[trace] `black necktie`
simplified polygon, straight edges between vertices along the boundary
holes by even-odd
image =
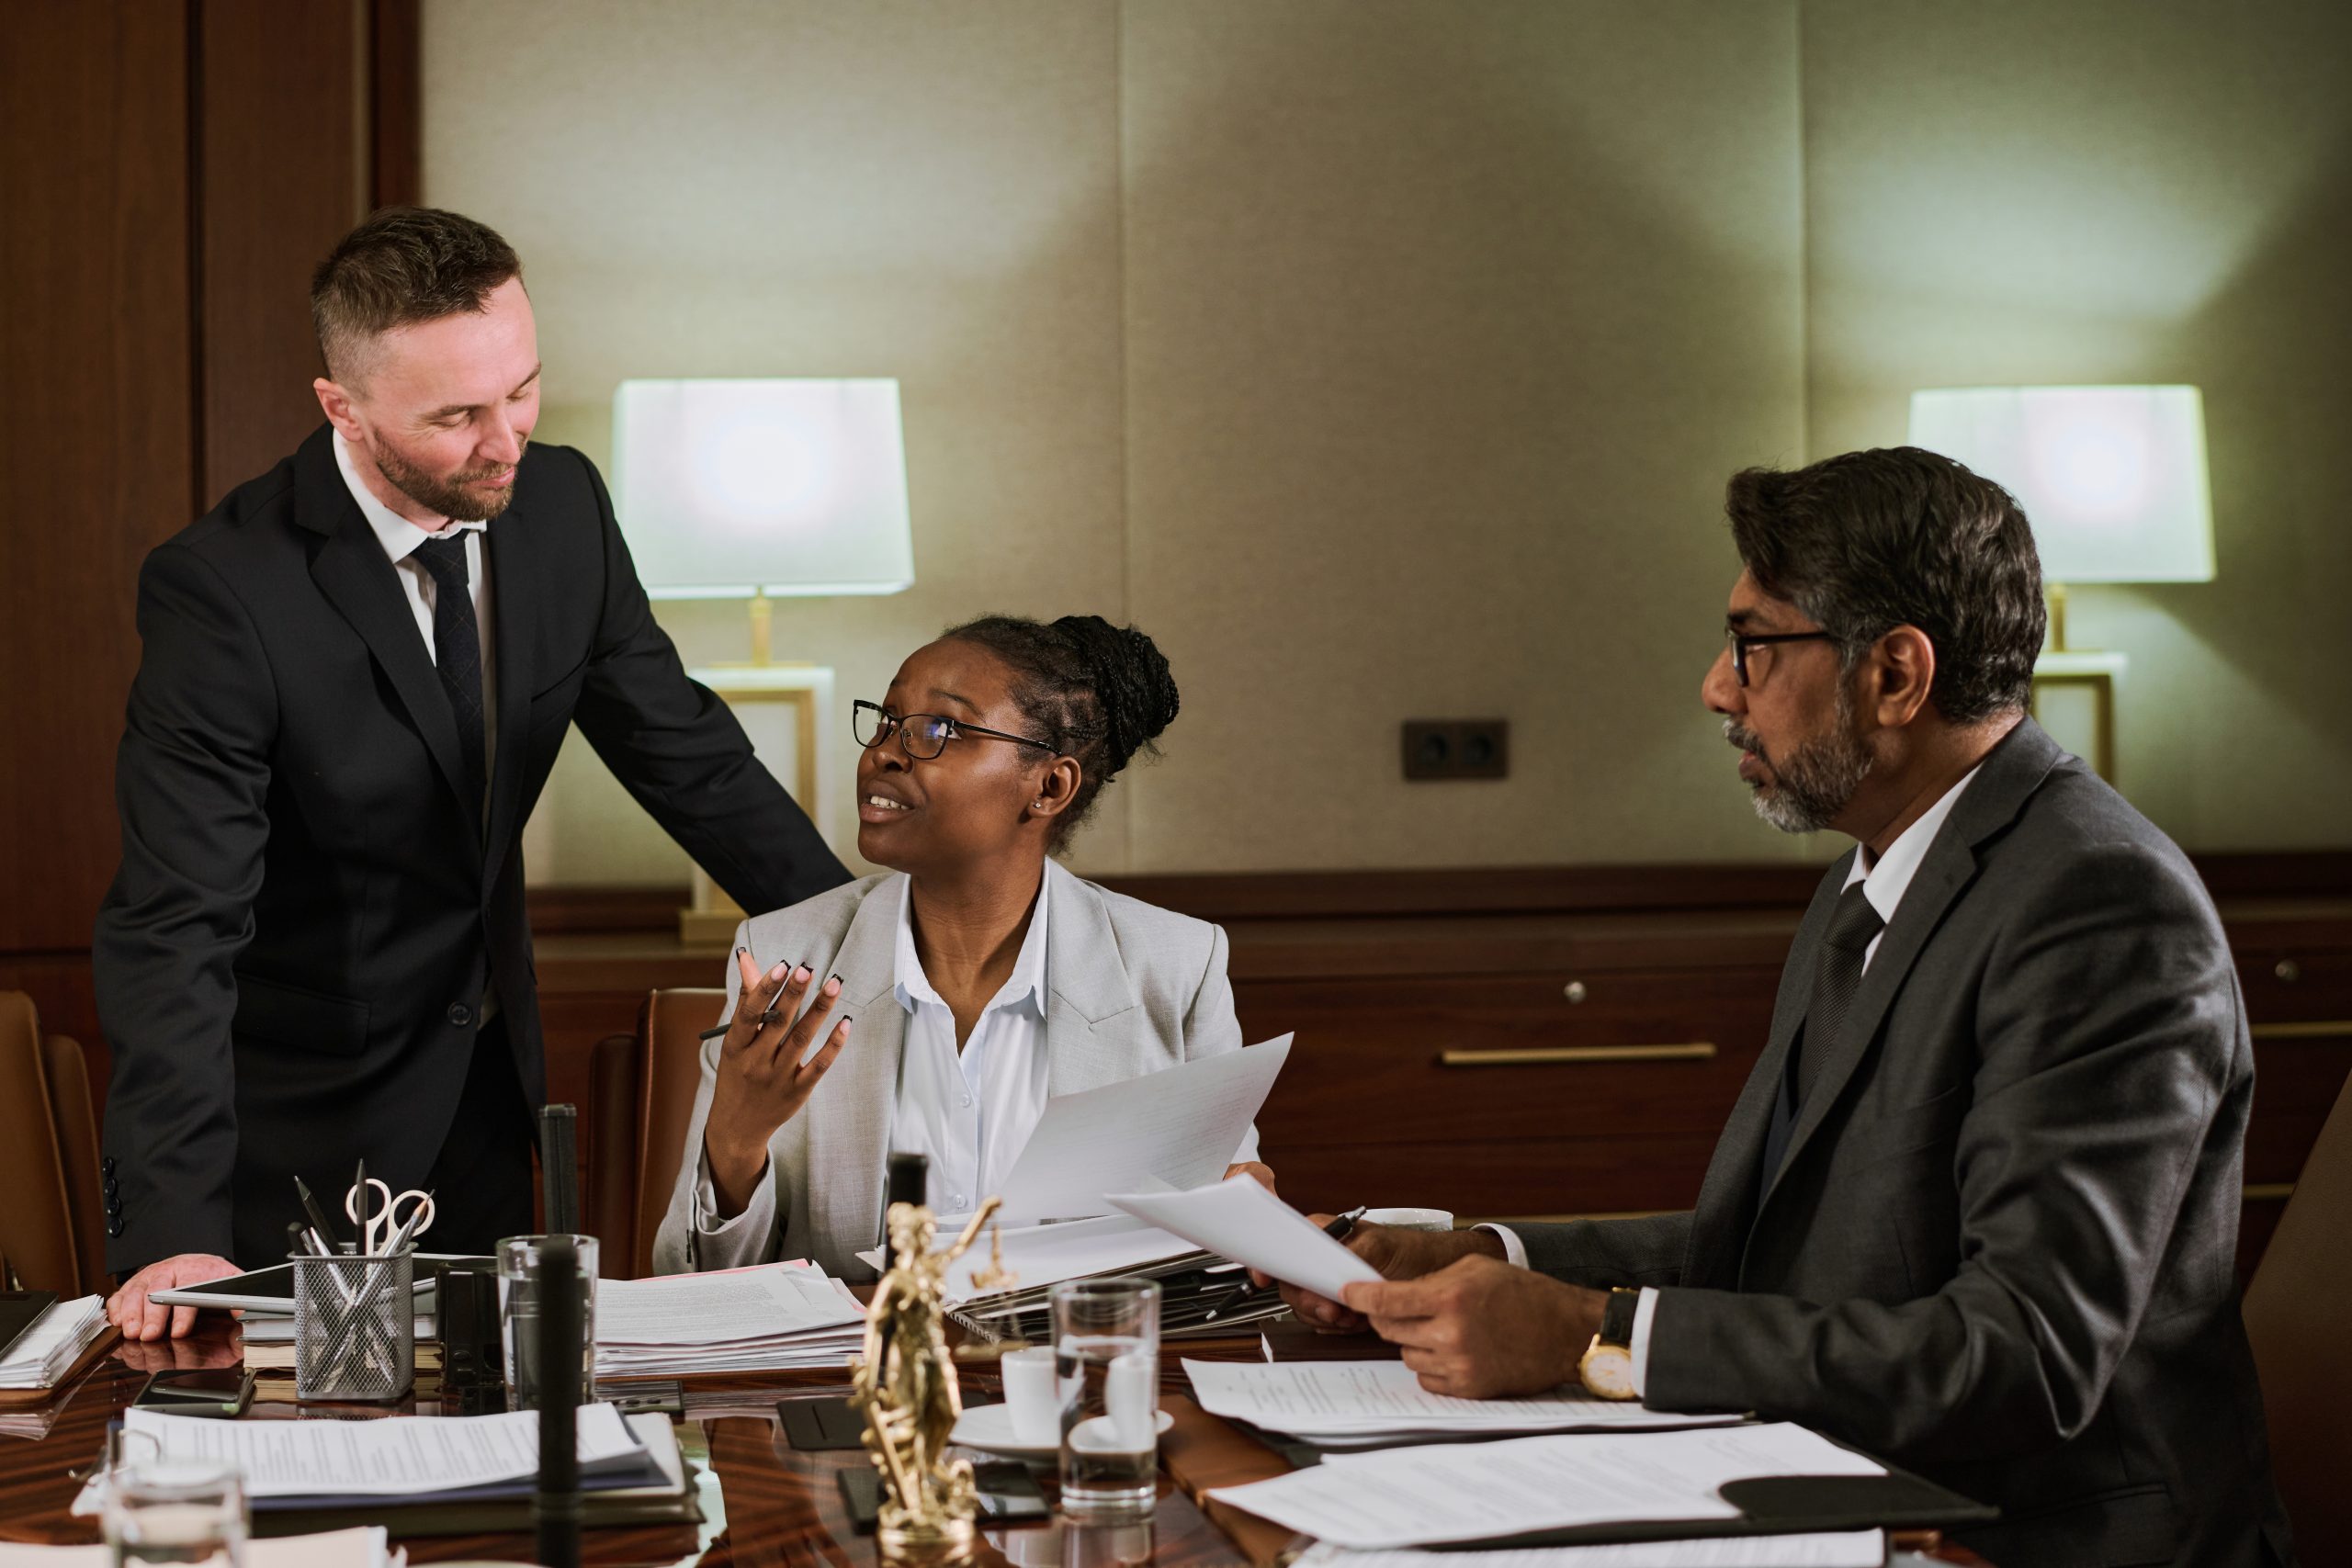
[[[1775,1101],[1766,1147],[1763,1177],[1768,1184],[1781,1164],[1795,1121],[1835,1045],[1847,1010],[1858,987],[1870,945],[1885,925],[1863,892],[1863,883],[1856,883],[1840,894],[1816,965],[1806,1017],[1791,1043],[1786,1071]]]
[[[451,706],[473,802],[479,810],[486,795],[485,735],[480,635],[469,587],[469,572],[465,533],[455,532],[427,541],[416,548],[415,557],[434,579],[436,586],[434,622],[435,660],[442,686]]]

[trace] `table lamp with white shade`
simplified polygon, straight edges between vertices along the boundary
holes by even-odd
[[[828,763],[837,744],[832,671],[822,664],[772,661],[772,597],[894,593],[913,584],[911,529],[898,384],[894,379],[711,378],[623,381],[615,395],[614,433],[615,508],[641,583],[654,600],[741,598],[750,605],[749,663],[701,667],[689,672],[735,707],[763,758],[823,831],[838,770]],[[694,945],[724,945],[743,913],[696,867],[694,907],[681,912],[681,936]]]
[[[1954,458],[2013,492],[2030,519],[2050,602],[2050,645],[2035,664],[2035,707],[2040,716],[2045,694],[2080,690],[2090,697],[2091,760],[2104,777],[2114,778],[2114,699],[2129,664],[2125,654],[2069,649],[2064,639],[2067,584],[2209,581],[2215,571],[2201,396],[2196,386],[1996,387],[1919,390],[1911,397],[1909,444]]]

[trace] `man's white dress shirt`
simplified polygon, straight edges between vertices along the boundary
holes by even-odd
[[[1873,861],[1866,845],[1858,849],[1840,893],[1862,883],[1864,895],[1885,925],[1891,925],[1900,902],[1951,811],[1979,770],[1972,768],[1891,844],[1885,853]],[[1637,1307],[1629,1347],[1634,1387],[1637,1397],[1645,1392],[1650,1332],[1658,1297],[1657,1289],[1645,1286]],[[1517,1268],[1528,1266],[1523,1243],[1508,1226],[1480,1225],[1501,1238],[1509,1262]],[[1883,928],[1864,951],[1865,974],[1883,937]]]

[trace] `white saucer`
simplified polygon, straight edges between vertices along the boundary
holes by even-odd
[[[1009,1458],[1027,1460],[1051,1460],[1058,1454],[1058,1441],[1037,1446],[1022,1443],[1014,1436],[1010,1405],[1002,1403],[966,1409],[951,1434],[951,1443]],[[1156,1412],[1156,1431],[1164,1435],[1172,1426],[1172,1416],[1165,1410]]]

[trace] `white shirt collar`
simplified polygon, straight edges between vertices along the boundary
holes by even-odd
[[[451,521],[440,534],[430,533],[391,510],[371,491],[359,476],[345,439],[338,431],[332,434],[336,462],[348,489],[390,559],[397,566],[428,539],[446,536],[452,531],[481,531],[487,527],[483,521]]]
[[[1042,1018],[1045,1009],[1046,941],[1051,878],[1050,870],[1043,876],[1025,936],[1010,977],[984,1010],[1025,1004]],[[894,964],[894,989],[899,1005],[910,1012],[918,1002],[946,1005],[923,973],[915,944],[911,918],[910,876],[899,874],[899,908]]]
[[[1981,763],[1961,778],[1889,846],[1885,853],[1872,860],[1866,845],[1857,849],[1843,887],[1849,888],[1857,882],[1863,883],[1865,896],[1883,921],[1891,924],[1896,908],[1942,826],[1961,796],[1981,769]]]

